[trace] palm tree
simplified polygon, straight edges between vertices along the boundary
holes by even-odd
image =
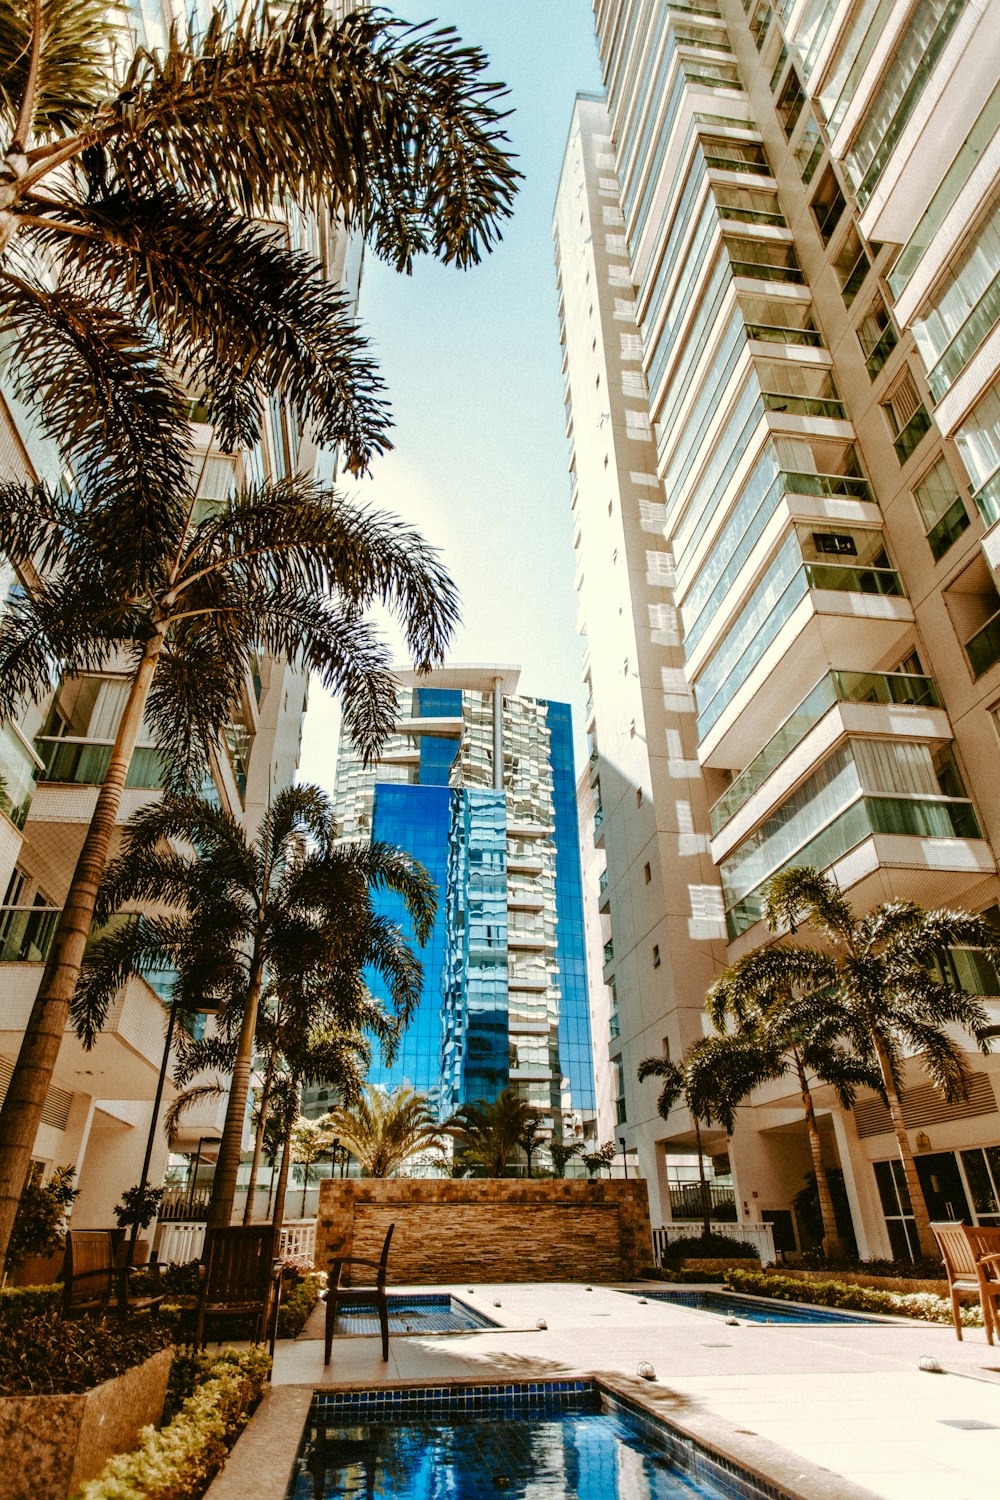
[[[285,1057],[319,1018],[333,1016],[344,1031],[378,1028],[379,1040],[391,1055],[397,1024],[404,1024],[420,993],[421,968],[397,926],[371,911],[372,889],[390,890],[401,896],[419,942],[427,940],[437,904],[433,886],[424,869],[404,853],[378,842],[335,846],[336,829],[329,798],[317,787],[292,787],[277,794],[253,841],[230,813],[199,798],[169,796],[139,812],[128,825],[126,850],[108,869],[101,893],[100,917],[134,904],[166,903],[181,910],[183,945],[170,921],[151,916],[112,931],[95,943],[73,1005],[73,1021],[87,1044],[92,1045],[104,1021],[109,1002],[130,972],[148,972],[176,956],[190,990],[222,1005],[221,1024],[235,1044],[226,1117],[213,1186],[209,1223],[226,1226],[231,1219],[261,994],[271,974],[291,989],[293,975],[318,1003],[299,1032],[286,1025],[279,1040]],[[380,1023],[362,976],[372,966],[385,978],[394,1011]],[[163,852],[165,840],[177,841],[190,852]],[[301,1079],[308,1067],[308,1059],[290,1070]]]
[[[527,1131],[541,1119],[541,1115],[509,1086],[501,1091],[493,1103],[482,1099],[461,1105],[447,1123],[448,1130],[461,1142],[464,1156],[482,1166],[490,1177],[505,1177],[510,1160],[518,1149],[524,1149],[524,1138]]]
[[[331,1131],[358,1161],[363,1172],[371,1178],[387,1178],[397,1171],[406,1160],[424,1150],[441,1147],[444,1139],[443,1131],[425,1096],[405,1086],[390,1092],[371,1087],[366,1088],[362,1097],[353,1103],[340,1103],[326,1117]]]
[[[879,1073],[849,1052],[838,1042],[840,1017],[836,1005],[828,1009],[821,994],[800,1001],[786,990],[773,997],[763,988],[756,954],[750,954],[725,971],[708,990],[706,1010],[720,1035],[707,1040],[691,1059],[699,1091],[715,1098],[718,1122],[731,1134],[735,1126],[735,1107],[762,1085],[789,1076],[794,1079],[803,1108],[823,1224],[823,1250],[828,1257],[842,1257],[847,1249],[839,1232],[823,1157],[812,1091],[817,1084],[832,1086],[843,1109],[852,1109],[858,1086],[880,1087]]]
[[[708,1038],[692,1045],[680,1064],[665,1057],[648,1057],[639,1064],[637,1075],[640,1082],[652,1076],[663,1081],[657,1104],[658,1115],[666,1122],[677,1103],[683,1102],[693,1120],[701,1199],[703,1236],[711,1236],[711,1202],[704,1169],[704,1155],[702,1145],[701,1124],[724,1123],[719,1114],[727,1112],[731,1102],[720,1091],[718,1077],[708,1077],[697,1068],[698,1060]]]
[[[324,0],[293,0],[288,7],[252,0],[231,19],[220,5],[204,27],[175,25],[162,50],[134,49],[102,0],[7,0],[0,9],[0,255],[0,332],[18,348],[22,378],[44,410],[59,381],[46,365],[45,347],[75,345],[93,361],[111,357],[117,340],[149,329],[186,384],[208,394],[210,413],[226,448],[255,441],[262,397],[281,389],[322,441],[340,444],[352,469],[386,446],[387,416],[377,376],[343,298],[309,254],[277,244],[267,222],[282,200],[363,233],[374,253],[406,271],[423,252],[465,268],[491,249],[510,210],[518,179],[501,126],[501,86],[484,80],[485,58],[446,29],[408,26],[379,11],[334,20]]]
[[[991,1049],[984,1031],[989,1019],[981,1001],[946,981],[944,962],[953,947],[984,949],[994,959],[998,953],[997,933],[984,918],[960,910],[926,910],[909,901],[882,902],[859,918],[830,877],[811,867],[792,867],[772,877],[765,888],[764,916],[772,931],[790,930],[791,934],[805,921],[823,942],[823,949],[779,941],[748,955],[739,983],[749,999],[756,986],[765,1006],[776,1006],[774,1026],[795,1025],[798,1016],[825,1011],[824,1035],[839,1042],[861,1066],[874,1069],[888,1105],[910,1199],[921,1254],[931,1260],[937,1254],[929,1216],[906,1130],[900,1098],[907,1058],[912,1055],[948,1102],[966,1098],[970,1073],[961,1048],[944,1029],[954,1025],[969,1033],[984,1054]]]

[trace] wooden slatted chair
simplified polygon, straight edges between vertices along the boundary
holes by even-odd
[[[331,1362],[332,1341],[338,1303],[344,1290],[341,1286],[341,1275],[346,1267],[360,1266],[377,1272],[374,1284],[355,1286],[353,1280],[350,1289],[351,1293],[374,1293],[378,1309],[382,1343],[382,1359],[388,1362],[388,1307],[386,1291],[387,1265],[390,1245],[395,1227],[394,1223],[389,1226],[378,1261],[337,1255],[331,1257],[327,1292],[325,1324],[324,1366]]]
[[[962,1341],[960,1296],[973,1294],[979,1296],[988,1343],[992,1346],[994,1333],[1000,1334],[1000,1227],[972,1226],[946,1221],[930,1224],[940,1247],[948,1279],[956,1337]]]
[[[201,1277],[195,1335],[196,1348],[205,1345],[205,1327],[207,1318],[237,1317],[253,1321],[252,1342],[263,1342],[270,1328],[269,1350],[274,1353],[281,1284],[280,1264],[276,1260],[277,1236],[273,1224],[208,1229],[206,1233],[200,1273]]]
[[[125,1246],[118,1230],[68,1230],[67,1234],[62,1274],[63,1288],[63,1316],[70,1318],[89,1313],[105,1314],[113,1304],[123,1316],[134,1312],[157,1311],[166,1294],[158,1290],[159,1267],[128,1267],[125,1263]],[[132,1284],[132,1277],[141,1274],[147,1289],[139,1292]]]

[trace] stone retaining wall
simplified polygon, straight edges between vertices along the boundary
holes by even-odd
[[[395,1285],[460,1282],[581,1281],[596,1282],[634,1279],[653,1260],[646,1182],[500,1179],[391,1179],[327,1180],[321,1183],[315,1264],[325,1270],[330,1254],[340,1253],[377,1261],[388,1226],[395,1223],[388,1275]]]

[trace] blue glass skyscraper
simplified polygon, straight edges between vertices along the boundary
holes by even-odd
[[[390,1068],[375,1062],[369,1079],[390,1089],[404,1082],[432,1096],[443,1116],[470,1099],[492,1099],[508,1084],[544,1114],[557,1135],[575,1135],[595,1113],[570,707],[517,694],[518,669],[485,666],[444,668],[422,677],[403,675],[397,729],[376,767],[366,769],[346,737],[341,742],[336,783],[337,811],[345,838],[370,836],[406,849],[425,865],[439,890],[439,908],[432,936],[421,954],[424,970],[422,997]],[[383,914],[403,922],[401,904],[379,897]]]

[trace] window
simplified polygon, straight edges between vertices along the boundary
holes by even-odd
[[[922,438],[931,429],[931,423],[911,372],[907,369],[893,386],[887,397],[881,404],[893,435],[896,452],[901,464],[906,462]]]
[[[857,335],[866,363],[866,367],[872,381],[880,373],[892,351],[898,343],[898,334],[881,296],[876,296],[858,326]]]
[[[659,967],[661,962],[659,945],[653,945],[652,952],[652,963],[654,968]]]
[[[860,236],[852,225],[832,262],[833,268],[837,276],[845,306],[851,306],[871,268],[871,264]]]
[[[824,151],[824,140],[814,117],[810,114],[807,119],[800,138],[793,154],[804,186],[810,183]]]
[[[970,518],[943,454],[914,488],[913,495],[922,519],[928,543],[935,560],[939,560],[970,525]]]
[[[846,202],[838,181],[832,167],[828,166],[820,179],[810,204],[823,245],[828,245],[846,207]]]
[[[637,808],[641,806],[643,802],[643,792],[641,787],[636,789],[636,804]]]
[[[643,873],[644,883],[648,885],[651,883],[651,867],[648,862],[644,864]]]
[[[776,99],[775,108],[787,139],[791,137],[805,102],[805,97],[796,71],[792,67]]]

